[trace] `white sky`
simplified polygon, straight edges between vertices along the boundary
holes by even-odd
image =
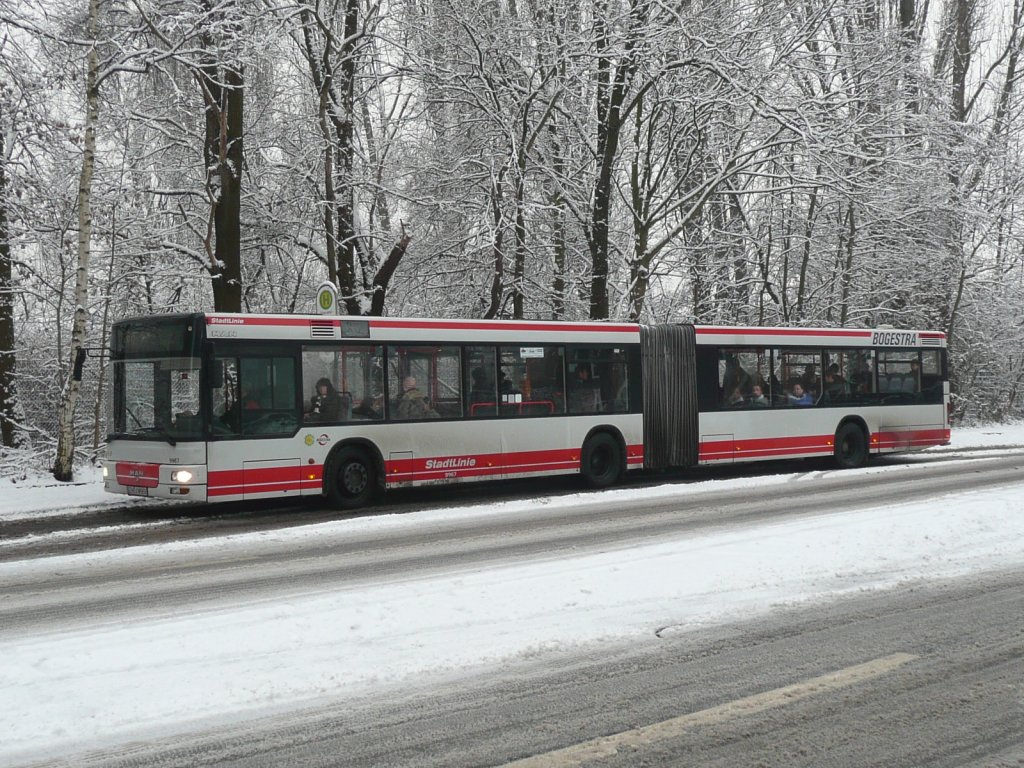
[[[204,605],[202,611],[129,620],[110,625],[16,632],[0,628],[0,765],[126,741],[365,694],[385,687],[412,686],[583,644],[648,639],[661,626],[683,631],[812,601],[924,579],[941,579],[1024,564],[1024,477],[1020,486],[847,513],[828,513],[782,522],[760,522],[566,559],[474,566],[417,578],[392,578],[376,585],[281,595],[266,593],[228,605]],[[465,517],[575,505],[581,497],[571,496],[359,518],[283,530],[1,563],[0,581],[25,580],[37,574],[86,572],[115,565],[186,561],[197,549],[251,553],[288,543],[340,541],[356,532],[402,530]],[[104,495],[98,477],[80,485],[52,487],[43,479],[8,486],[0,498],[0,518],[8,519],[126,502],[126,498]],[[687,498],[731,487],[762,487],[792,480],[792,476],[770,476],[605,491],[602,499]],[[1024,425],[953,430],[954,447],[1015,445],[1024,452]],[[808,483],[830,473],[816,472],[800,480]],[[891,471],[870,467],[857,472]]]

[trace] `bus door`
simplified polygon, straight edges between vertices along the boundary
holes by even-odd
[[[442,344],[410,344],[388,346],[388,403],[390,418],[395,424],[394,439],[389,441],[388,485],[401,485],[413,482],[454,482],[467,479],[484,479],[501,476],[501,452],[500,430],[495,417],[498,407],[493,347],[465,347]]]
[[[300,495],[300,457],[295,436],[300,426],[298,403],[296,360],[289,350],[233,348],[223,345],[212,359],[210,382],[211,403],[210,439],[208,451],[209,495],[247,499],[294,494]]]
[[[579,471],[579,446],[569,439],[569,421],[563,418],[570,394],[565,383],[566,354],[563,346],[531,344],[504,344],[497,348],[497,414],[499,421],[503,470],[504,477],[517,477],[548,473]],[[600,400],[595,388],[591,393],[595,411]]]
[[[882,409],[875,447],[880,450],[902,450],[940,444],[946,439],[946,424],[945,391],[943,383],[941,350],[877,350],[877,399],[887,405],[903,406]]]

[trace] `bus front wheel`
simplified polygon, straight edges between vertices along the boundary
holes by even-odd
[[[376,492],[377,474],[374,462],[367,452],[357,448],[342,448],[330,461],[327,478],[326,489],[329,502],[337,509],[353,509],[365,506],[371,502]]]
[[[840,469],[848,469],[861,467],[866,464],[868,457],[868,448],[866,435],[861,427],[854,423],[847,423],[842,425],[836,433],[835,442],[835,462]]]
[[[581,471],[587,484],[592,488],[604,488],[612,485],[619,480],[622,473],[622,451],[617,439],[605,432],[600,432],[590,437],[584,444],[581,456]]]

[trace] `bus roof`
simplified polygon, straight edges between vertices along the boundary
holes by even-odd
[[[274,314],[243,314],[205,313],[204,317],[209,338],[313,340],[367,339],[380,341],[489,342],[639,343],[641,326],[635,323],[526,320],[498,320]],[[695,330],[697,344],[736,346],[768,346],[811,345],[827,347],[946,347],[946,336],[943,332],[922,330],[845,328],[812,328],[696,325]]]

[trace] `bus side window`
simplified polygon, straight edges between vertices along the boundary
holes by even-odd
[[[920,387],[920,402],[927,403],[941,403],[943,399],[941,352],[937,350],[923,350],[921,354]]]
[[[696,372],[698,407],[699,411],[704,412],[715,410],[718,406],[720,399],[719,372],[719,349],[714,347],[699,345],[696,350]]]
[[[824,352],[825,357],[823,365],[821,401],[827,405],[835,405],[849,402],[851,393],[851,384],[850,379],[853,363],[849,351],[841,349],[829,349]]]
[[[568,347],[566,360],[569,377],[566,383],[569,413],[616,412],[623,409],[615,404],[621,393],[627,397],[624,407],[628,407],[628,394],[630,390],[628,357],[625,347],[610,345]]]
[[[212,415],[211,430],[213,435],[241,434],[241,407],[239,386],[238,360],[234,357],[216,357],[213,361],[213,365],[217,370],[217,374],[212,379],[220,385],[211,388]]]
[[[499,349],[498,394],[498,411],[501,415],[514,417],[545,416],[564,412],[563,381],[563,348],[552,346],[503,345]]]
[[[720,396],[720,407],[727,409],[754,407],[760,408],[770,406],[773,389],[769,363],[769,351],[765,348],[720,349],[718,367],[719,372],[718,389]]]
[[[355,343],[341,346],[320,344],[303,346],[302,355],[302,377],[303,419],[305,423],[343,423],[355,420],[377,420],[383,418],[383,347],[376,345]]]
[[[494,346],[470,346],[465,348],[464,367],[464,391],[467,397],[465,409],[466,416],[473,418],[497,415],[496,359]]]
[[[461,347],[454,345],[414,344],[388,347],[388,397],[391,418],[404,421],[445,418],[461,418],[463,412],[461,370]]]
[[[299,427],[299,416],[297,408],[296,373],[295,358],[280,356],[268,357],[240,357],[241,383],[241,424],[243,435],[280,435],[293,432]]]
[[[351,411],[350,415],[353,420],[379,420],[384,418],[384,355],[382,346],[370,345],[354,345],[343,349],[341,357],[341,389],[350,394],[351,404]]]
[[[914,402],[920,400],[921,384],[921,362],[920,353],[915,350],[878,350],[877,356],[878,390],[886,395],[885,402],[896,404]]]
[[[773,400],[776,405],[808,405],[818,402],[822,386],[822,379],[820,373],[822,361],[822,352],[809,348],[774,349],[773,354],[775,362],[772,385]]]

